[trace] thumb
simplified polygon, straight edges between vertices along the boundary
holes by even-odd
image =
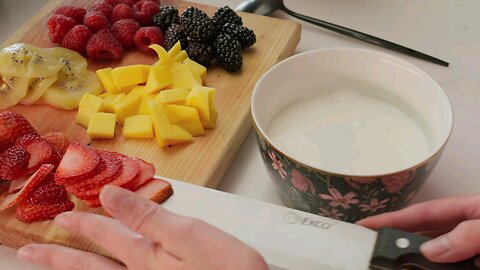
[[[433,262],[444,263],[451,263],[461,261],[476,256],[480,251],[480,220],[469,220],[461,223],[452,231],[437,238],[424,243],[420,248],[426,258]]]

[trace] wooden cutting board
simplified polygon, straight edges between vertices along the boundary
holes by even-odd
[[[208,130],[205,136],[195,138],[192,143],[161,149],[154,139],[124,139],[121,135],[121,127],[117,125],[116,135],[114,140],[89,140],[85,129],[74,123],[76,111],[63,111],[45,105],[25,106],[17,106],[11,109],[25,116],[41,134],[54,131],[66,132],[72,141],[88,143],[97,148],[120,152],[127,155],[141,158],[156,165],[156,174],[204,186],[216,187],[224,174],[251,127],[250,116],[250,98],[255,84],[264,73],[277,62],[293,54],[300,38],[301,28],[297,23],[251,14],[241,13],[245,26],[254,30],[257,36],[257,44],[243,51],[244,65],[240,72],[230,74],[217,66],[208,70],[206,85],[217,88],[216,106],[219,112],[217,127],[213,130]],[[52,242],[87,250],[101,252],[95,246],[83,239],[69,234],[56,228],[49,222],[45,222],[27,225],[15,220],[13,209],[0,214],[0,243],[16,248],[30,242]],[[59,5],[68,4],[87,7],[95,1],[73,0],[52,0],[2,45],[6,46],[20,41],[43,47],[55,46],[48,40],[46,22],[51,12]],[[156,57],[150,57],[135,51],[129,51],[122,61],[102,63],[89,61],[89,69],[94,70],[108,66],[112,67],[139,63],[150,64],[156,61]],[[197,6],[212,16],[217,8],[194,3],[180,2],[179,7],[180,12],[190,5]],[[90,211],[77,201],[77,210]]]

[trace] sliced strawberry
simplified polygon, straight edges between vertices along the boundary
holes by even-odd
[[[16,180],[22,176],[27,174],[27,167],[28,169],[30,155],[25,148],[18,146],[14,146],[7,149],[4,153],[0,154],[0,179],[12,181]]]
[[[28,181],[19,192],[5,196],[1,202],[0,200],[0,211],[7,209],[23,201],[33,192],[37,185],[39,185],[50,172],[52,172],[55,166],[51,164],[44,164],[30,177]]]
[[[135,178],[133,179],[129,182],[121,186],[127,189],[133,191],[135,191],[153,177],[155,173],[155,169],[153,165],[144,161],[140,159],[132,159],[136,161],[139,166],[140,170]]]
[[[123,155],[116,153],[113,154],[122,161],[122,170],[120,175],[108,184],[119,186],[121,186],[129,182],[138,174],[139,170],[139,166],[137,162],[133,159]],[[83,192],[76,192],[75,195],[78,198],[84,200],[96,199],[99,195],[103,186],[98,188],[90,190]]]
[[[70,143],[68,136],[65,133],[61,132],[51,132],[41,137],[51,144],[54,149],[55,149],[62,155],[65,153]]]
[[[35,189],[24,202],[27,204],[53,204],[68,201],[70,200],[68,193],[64,187],[59,185],[56,185],[53,180],[53,174],[49,174]]]
[[[96,198],[95,199],[87,200],[84,201],[85,205],[86,205],[91,208],[97,208],[102,206],[100,200],[101,199]]]
[[[81,180],[89,178],[95,174],[94,170],[100,162],[100,156],[95,150],[91,148],[78,143],[74,143],[69,145],[57,169],[55,177],[55,182],[58,184],[66,183],[74,181]]]
[[[74,184],[69,186],[69,190],[72,190],[74,195],[78,192],[84,192],[90,190],[99,188],[111,182],[121,174],[122,170],[122,161],[118,158],[111,152],[103,151],[98,151],[101,158],[105,165],[105,169],[101,172],[90,178],[80,182]]]
[[[146,184],[139,188],[135,193],[140,196],[156,202],[161,203],[165,201],[173,194],[173,190],[171,184],[164,180],[154,178],[147,180]]]
[[[13,112],[7,111],[3,111],[5,112],[0,112],[0,152],[10,147],[14,144],[15,140],[21,136],[27,134],[37,134],[36,130],[32,127],[30,123],[21,115]]]
[[[60,156],[56,150],[45,140],[40,138],[36,141],[29,144],[26,149],[30,155],[30,158],[28,164],[28,173],[32,173],[38,169],[42,164],[49,164],[58,165],[60,160]]]
[[[41,137],[37,134],[26,134],[22,136],[21,136],[15,141],[15,145],[18,146],[20,146],[26,148],[35,142],[37,142],[41,140]]]
[[[3,196],[6,196],[10,186],[10,183],[13,183],[9,181],[0,180],[0,201],[2,200]]]
[[[20,204],[16,211],[16,217],[20,220],[24,222],[29,223],[40,221],[49,220],[54,218],[58,215],[62,213],[67,211],[71,211],[75,206],[73,202],[69,200],[64,202],[52,204],[33,205],[24,203]]]
[[[21,190],[29,181],[31,176],[29,175],[25,175],[16,180],[11,182],[11,184],[9,187],[8,191],[8,195],[14,194]]]

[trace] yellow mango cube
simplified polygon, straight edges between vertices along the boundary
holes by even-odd
[[[170,124],[166,113],[163,104],[157,104],[153,101],[149,101],[148,106],[149,104],[150,114],[154,128],[157,141],[161,147],[165,147],[171,145],[188,142],[193,140],[193,136],[188,132],[184,129],[177,125]]]
[[[192,89],[195,85],[200,85],[195,78],[193,74],[189,68],[186,64],[176,63],[175,62],[172,66],[172,83],[171,88],[181,88]]]
[[[209,112],[210,120],[208,121],[203,121],[202,123],[204,128],[208,128],[212,129],[215,128],[216,122],[218,115],[218,113],[215,106],[215,101],[216,89],[214,88],[207,88],[209,101]]]
[[[88,127],[90,121],[93,114],[97,112],[101,111],[104,102],[102,98],[99,97],[89,93],[85,93],[79,103],[79,108],[77,113],[75,122],[80,125],[81,125],[86,128]]]
[[[186,99],[190,91],[186,89],[180,88],[178,89],[169,89],[161,91],[156,97],[156,102],[161,103],[167,104],[171,104],[186,105]]]
[[[117,93],[119,89],[115,86],[111,72],[112,72],[112,68],[109,67],[109,68],[100,69],[96,71],[97,76],[108,93]]]
[[[168,54],[169,58],[173,60],[181,51],[182,50],[181,45],[182,44],[178,41],[177,41],[172,48],[168,51],[167,56]]]
[[[115,86],[119,89],[123,89],[124,88],[141,84],[146,82],[148,78],[148,71],[151,67],[147,65],[130,65],[126,66],[118,67],[112,70],[111,73]]]
[[[110,113],[114,113],[114,107],[117,103],[121,101],[125,95],[124,93],[119,93],[121,94],[110,94],[103,97],[104,100],[103,105],[102,111]]]
[[[164,65],[155,65],[151,67],[148,77],[148,80],[146,84],[146,95],[156,93],[172,84],[172,74],[169,67],[168,67]]]
[[[202,123],[208,123],[210,120],[209,95],[208,92],[209,92],[209,88],[200,86],[196,86],[194,87],[193,87],[186,100],[187,106],[189,106],[193,107],[197,109]]]
[[[168,53],[163,47],[157,44],[153,44],[148,47],[152,49],[158,54],[159,60],[153,64],[153,66],[160,65],[162,65],[169,66],[171,63],[172,62]]]
[[[188,55],[186,51],[184,50],[180,51],[172,60],[174,62],[181,62],[189,57],[188,56]]]
[[[198,112],[195,108],[186,106],[178,105],[165,105],[164,107],[167,114],[168,119],[171,124],[175,124],[183,128],[187,131],[194,136],[198,136],[206,134],[199,117]]]
[[[93,114],[87,130],[88,135],[92,138],[110,139],[114,137],[116,120],[116,115],[109,113],[98,112]]]
[[[145,86],[137,86],[124,97],[116,104],[114,106],[114,111],[117,116],[117,122],[123,125],[125,118],[134,115],[136,115],[145,91]]]
[[[206,77],[207,69],[207,68],[200,64],[188,58],[182,62],[188,66],[196,78],[200,78],[199,84],[204,84],[201,82],[204,82]]]
[[[155,96],[153,95],[144,95],[142,99],[137,112],[138,115],[150,115],[150,112],[148,106],[148,102],[155,99]]]
[[[152,138],[154,137],[152,121],[150,115],[136,115],[125,118],[123,130],[123,136],[126,138]]]

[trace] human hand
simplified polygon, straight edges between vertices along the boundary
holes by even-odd
[[[473,196],[455,197],[436,200],[417,204],[396,212],[387,213],[362,220],[356,223],[375,230],[382,228],[388,227],[421,234],[431,236],[436,238],[423,244],[420,249],[424,256],[431,261],[441,263],[448,263],[461,261],[472,257],[480,253],[480,195]]]
[[[269,269],[260,254],[237,239],[202,221],[187,217],[177,215],[149,201],[121,188],[110,186],[106,186],[102,191],[100,199],[105,210],[117,220],[103,216],[81,212],[67,212],[56,217],[55,224],[72,232],[83,235],[104,249],[126,265],[124,266],[102,256],[87,252],[55,245],[31,244],[20,249],[17,254],[21,259],[48,266],[57,270],[69,269],[84,270],[148,270],[152,269],[163,270],[178,270],[182,269],[197,270],[253,269],[264,270]]]

